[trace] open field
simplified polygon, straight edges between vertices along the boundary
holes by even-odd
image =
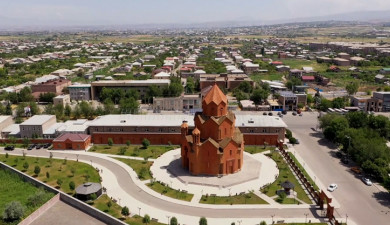
[[[182,192],[171,188],[167,185],[169,184],[164,185],[159,182],[151,182],[153,183],[148,183],[147,186],[153,190],[163,195],[173,198],[181,200],[190,202],[192,199],[194,194]]]
[[[270,81],[277,80],[282,80],[283,74],[283,73],[274,72],[272,73],[265,73],[261,74],[251,75],[250,76],[251,79],[256,82],[260,82],[262,80],[272,80]]]
[[[133,169],[137,174],[139,179],[142,180],[147,180],[152,178],[150,168],[152,164],[153,163],[149,161],[137,160],[121,158],[113,158],[115,159],[125,163]]]
[[[35,186],[27,182],[25,182],[17,175],[4,170],[0,168],[0,200],[1,198],[0,205],[0,218],[2,218],[2,214],[7,204],[13,201],[17,201],[21,203],[25,207],[26,211],[25,212],[24,217],[26,217],[37,209],[55,195],[52,193],[41,190]],[[38,205],[34,207],[30,205],[28,200],[30,196],[31,196],[38,192],[41,192],[45,194],[40,195],[40,201]],[[0,220],[0,224],[14,224],[10,222],[7,223]]]
[[[303,189],[283,158],[279,153],[272,153],[266,155],[270,157],[276,162],[279,169],[279,175],[277,179],[270,185],[261,189],[261,191],[265,194],[270,197],[275,196],[277,191],[282,189],[280,185],[283,182],[287,180],[294,184],[295,186],[294,190],[297,194],[297,198],[308,204],[311,204],[312,202]]]
[[[73,194],[69,187],[69,182],[72,181],[74,182],[76,187],[87,181],[94,182],[100,182],[100,177],[96,169],[89,165],[85,163],[72,161],[68,160],[53,159],[33,157],[13,156],[9,155],[6,159],[6,155],[0,154],[0,160],[5,163],[31,176],[33,176],[37,179],[48,184],[49,185],[58,188],[66,193]],[[37,177],[34,172],[35,165],[40,167],[40,172]],[[59,179],[63,181],[61,187],[58,186],[57,182]],[[27,170],[23,167],[26,162],[29,165]],[[49,174],[49,179],[46,175],[47,171]],[[74,174],[71,173],[73,167]]]
[[[313,67],[314,70],[320,72],[325,72],[328,68],[327,64],[324,63],[322,64],[317,63],[315,60],[310,60],[292,59],[282,59],[281,61],[286,65],[290,66],[292,70],[293,69],[302,69],[302,67]]]
[[[246,193],[248,194],[244,194],[229,196],[207,196],[203,195],[199,203],[208,204],[232,205],[235,204],[268,204],[268,202],[267,202],[253,193]]]
[[[121,155],[139,157],[146,158],[144,157],[151,158],[157,158],[161,155],[168,151],[172,150],[179,147],[180,146],[175,146],[152,145],[145,149],[140,145],[129,145],[131,146],[123,145],[115,145],[111,146],[105,145],[94,145],[94,147],[90,149],[90,151],[98,153],[110,154],[115,155]],[[127,150],[122,155],[121,152],[120,153],[121,149],[122,148]]]
[[[142,225],[142,217],[135,215],[137,216],[131,217],[125,217],[121,215],[121,211],[122,207],[115,202],[111,200],[108,196],[104,194],[94,201],[94,203],[92,206],[110,215],[123,221],[128,224],[133,225]],[[153,225],[162,225],[162,223],[154,222],[152,221],[148,224]],[[111,207],[108,207],[107,204],[110,200],[112,204]],[[137,212],[130,212],[130,214],[134,214]]]

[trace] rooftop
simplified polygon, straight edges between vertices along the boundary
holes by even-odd
[[[49,120],[53,118],[55,118],[55,116],[53,115],[34,115],[34,116],[30,118],[22,123],[20,124],[23,125],[41,125],[48,121]]]

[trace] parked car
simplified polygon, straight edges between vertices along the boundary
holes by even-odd
[[[273,114],[274,113],[270,112],[269,111],[268,116],[273,116]]]
[[[295,111],[291,114],[294,116],[298,115],[297,114]]]
[[[338,187],[338,185],[336,184],[330,184],[327,189],[327,190],[331,192],[335,191]]]
[[[31,145],[29,145],[27,149],[27,150],[31,150],[35,148],[35,145],[33,144]]]
[[[281,114],[286,115],[287,113],[287,111],[285,110],[281,112],[283,113]]]
[[[263,115],[267,115],[267,113],[265,112],[263,112]]]
[[[367,186],[371,186],[372,184],[371,180],[367,178],[363,177],[362,180]]]
[[[298,115],[302,117],[303,115],[303,113],[301,113]]]
[[[351,169],[354,173],[359,174],[363,173],[362,172],[358,167],[352,167]]]
[[[4,150],[11,151],[12,151],[14,150],[14,146],[12,145],[9,145],[5,146]]]
[[[36,147],[37,150],[42,148],[42,145],[41,144],[37,144]]]
[[[43,145],[43,148],[47,149],[48,148],[51,146],[51,143],[47,143]]]
[[[296,139],[295,144],[300,144],[299,139]]]

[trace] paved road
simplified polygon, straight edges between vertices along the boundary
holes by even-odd
[[[290,218],[300,218],[304,217],[305,213],[309,213],[308,219],[318,217],[317,213],[321,213],[321,211],[314,208],[308,209],[236,209],[209,209],[183,205],[165,201],[150,195],[138,187],[132,180],[130,176],[125,169],[113,162],[93,156],[83,155],[79,155],[79,160],[93,161],[93,162],[101,165],[107,168],[115,174],[120,185],[127,193],[135,198],[139,201],[159,209],[179,214],[195,216],[199,217],[204,216],[210,218],[271,218],[271,215],[275,215],[275,217],[287,219]],[[31,151],[26,151],[28,156],[44,156],[49,157],[49,153],[45,150],[33,150]],[[55,152],[52,156],[61,158],[66,157],[70,160],[75,160],[77,155],[70,153],[59,153]],[[21,150],[15,150],[11,153],[17,153],[21,154]],[[1,148],[0,153],[5,151]]]
[[[342,208],[335,210],[339,217],[343,217],[345,222],[346,215],[358,224],[365,225],[383,225],[390,224],[390,213],[385,214],[390,210],[390,194],[381,187],[375,186],[366,186],[358,177],[351,173],[349,167],[345,166],[335,155],[335,146],[323,139],[323,134],[312,129],[316,128],[318,112],[306,112],[302,117],[289,115],[284,116],[284,120],[295,137],[299,139],[300,144],[294,146],[296,150],[317,176],[316,179],[320,179],[325,186],[331,183],[337,183],[340,187],[332,194],[339,203]]]

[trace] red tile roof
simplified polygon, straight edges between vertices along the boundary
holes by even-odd
[[[217,105],[218,105],[222,102],[225,102],[227,105],[227,98],[225,94],[221,91],[217,84],[214,84],[212,88],[208,92],[204,98],[203,101],[207,104],[213,102]]]
[[[83,142],[89,138],[90,136],[91,135],[83,134],[79,134],[65,133],[53,140],[53,142],[62,142],[67,140],[68,139],[73,142]]]

